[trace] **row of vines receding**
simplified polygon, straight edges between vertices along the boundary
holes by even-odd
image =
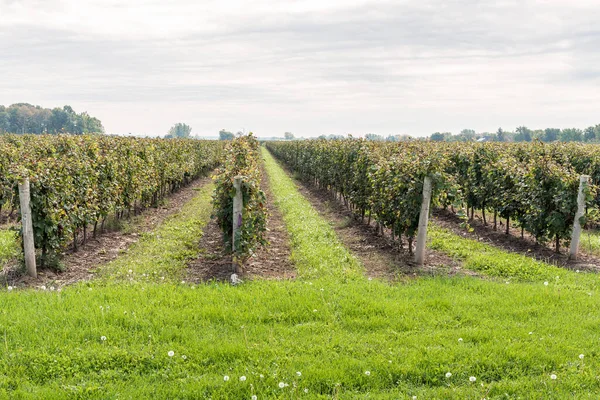
[[[215,141],[173,140],[86,135],[80,136],[60,135],[56,136],[4,135],[0,137],[0,204],[12,203],[13,208],[18,208],[18,181],[28,176],[31,186],[31,204],[35,245],[41,252],[42,266],[48,257],[61,253],[70,242],[76,248],[79,235],[86,236],[90,227],[95,235],[97,228],[102,229],[109,214],[113,213],[118,217],[139,211],[150,206],[156,206],[163,197],[194,179],[211,171],[221,162],[222,144]]]
[[[391,229],[393,236],[406,237],[410,250],[418,225],[424,176],[432,177],[434,187],[432,201],[434,206],[466,211],[465,216],[477,209],[482,211],[484,223],[488,224],[486,212],[493,214],[494,230],[499,217],[507,220],[507,229],[510,221],[516,222],[540,242],[554,241],[558,252],[561,242],[569,241],[577,208],[577,198],[580,174],[590,175],[593,183],[600,181],[600,146],[576,144],[506,144],[486,143],[474,144],[422,142],[380,143],[356,139],[327,141],[323,140],[284,142],[268,142],[267,146],[272,153],[304,178],[339,195],[354,212],[363,217],[374,218],[380,226]],[[590,184],[585,188],[588,214],[591,219],[600,204],[600,198],[595,185]]]
[[[225,150],[225,160],[215,176],[215,191],[213,199],[214,215],[223,233],[225,242],[231,249],[233,237],[233,200],[236,193],[234,186],[234,179],[239,176],[242,182],[241,187],[243,203],[242,213],[243,217],[240,233],[235,239],[236,245],[233,253],[241,263],[260,245],[266,244],[265,238],[267,214],[265,205],[266,197],[260,186],[261,179],[259,143],[251,132],[249,135],[236,138],[228,144]]]

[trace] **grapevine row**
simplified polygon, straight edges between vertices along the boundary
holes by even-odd
[[[374,218],[381,227],[391,228],[393,236],[406,237],[410,247],[418,226],[424,176],[431,176],[434,186],[432,201],[435,206],[465,208],[482,210],[484,218],[486,210],[509,221],[515,221],[539,241],[555,240],[557,251],[562,240],[569,240],[577,207],[577,197],[580,174],[591,175],[593,183],[600,179],[600,146],[569,144],[503,144],[487,143],[475,144],[422,142],[378,143],[357,139],[328,141],[322,140],[266,143],[272,153],[300,175],[340,195],[351,209],[363,217],[367,215]],[[586,188],[588,206],[600,205],[595,185]]]
[[[259,151],[259,143],[251,134],[236,138],[228,144],[225,150],[225,160],[215,176],[215,193],[213,199],[214,214],[223,233],[226,245],[232,246],[233,232],[233,199],[236,193],[234,186],[234,178],[241,177],[241,186],[243,203],[241,231],[236,240],[235,256],[241,261],[255,250],[257,246],[266,244],[265,236],[267,213],[265,206],[266,198],[264,192],[260,189],[261,175],[260,169],[261,157]]]
[[[41,249],[43,264],[48,255],[61,252],[71,240],[76,248],[79,233],[87,234],[88,227],[94,226],[94,234],[99,223],[102,227],[110,212],[121,216],[158,203],[168,193],[215,168],[220,162],[222,151],[221,143],[202,141],[129,138],[93,135],[74,136],[66,135],[50,136],[16,135],[2,135],[0,139],[0,204],[11,202],[16,206],[18,199],[17,184],[23,178],[28,177],[31,184],[31,202],[34,236],[36,248]]]

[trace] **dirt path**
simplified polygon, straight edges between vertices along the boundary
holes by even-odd
[[[266,238],[269,244],[258,249],[254,255],[244,264],[242,276],[251,279],[255,278],[276,279],[292,279],[297,275],[290,258],[291,251],[289,241],[289,237],[280,211],[275,202],[264,166],[261,169],[261,189],[266,193],[266,206],[268,214]],[[231,257],[223,248],[222,232],[213,218],[205,228],[205,232],[200,241],[201,256],[189,264],[188,280],[197,282],[215,280],[228,281],[232,273]]]
[[[7,276],[8,285],[46,286],[51,285],[62,286],[85,280],[89,280],[93,278],[98,267],[115,259],[129,248],[133,243],[137,242],[143,233],[151,231],[168,217],[176,213],[192,198],[196,195],[198,189],[210,181],[211,177],[204,177],[197,180],[168,197],[164,205],[157,208],[149,208],[141,214],[126,221],[126,229],[108,231],[95,238],[89,238],[86,244],[79,247],[78,252],[67,252],[62,259],[64,271],[58,272],[47,269],[40,270],[36,279],[21,275],[16,271],[11,271]]]
[[[389,279],[389,280],[402,279],[408,276],[429,275],[451,275],[466,273],[472,276],[471,272],[462,270],[461,263],[440,252],[428,250],[427,255],[427,263],[422,269],[414,266],[413,257],[408,251],[392,241],[389,232],[382,237],[375,234],[375,226],[363,223],[354,216],[342,203],[338,201],[329,193],[295,179],[296,184],[300,192],[310,201],[313,206],[331,225],[342,242],[363,264],[369,277]],[[289,170],[280,164],[289,175]]]
[[[499,224],[498,230],[494,231],[491,225],[485,226],[482,220],[476,218],[468,223],[472,229],[471,233],[467,229],[460,226],[462,220],[455,214],[448,210],[435,210],[433,217],[433,221],[440,226],[464,237],[468,237],[491,245],[510,252],[517,253],[542,261],[575,270],[583,270],[600,271],[600,259],[596,257],[581,253],[577,260],[569,260],[567,251],[563,248],[561,254],[558,254],[552,249],[547,246],[535,243],[534,239],[526,233],[523,239],[520,236],[520,229],[511,227],[509,236],[504,233],[506,226]]]

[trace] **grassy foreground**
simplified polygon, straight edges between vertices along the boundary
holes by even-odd
[[[399,285],[363,278],[359,264],[329,232],[330,228],[295,191],[293,183],[268,154],[264,153],[268,173],[292,237],[293,253],[301,278],[294,281],[252,281],[236,287],[218,283],[195,285],[177,283],[181,263],[169,268],[160,261],[161,248],[182,256],[190,250],[185,245],[179,250],[170,244],[180,230],[159,228],[155,235],[148,235],[139,242],[140,249],[152,242],[152,256],[142,262],[143,253],[132,250],[123,256],[115,270],[133,269],[129,279],[109,279],[53,291],[16,290],[0,292],[0,398],[197,399],[265,399],[334,398],[345,399],[427,399],[536,398],[595,398],[600,388],[598,353],[600,310],[595,275],[568,272],[548,281],[518,279],[511,281],[463,277],[445,278],[420,278]],[[142,274],[155,271],[155,260],[167,279],[148,279]],[[174,227],[185,225],[196,213],[170,219]],[[540,270],[553,274],[554,268],[541,263]]]

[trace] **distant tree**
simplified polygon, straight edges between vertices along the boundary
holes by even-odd
[[[506,142],[507,140],[506,134],[505,131],[502,130],[502,128],[498,128],[497,132],[496,133],[496,140],[499,142]]]
[[[444,134],[439,132],[434,132],[436,133],[431,134],[430,139],[433,141],[443,141],[445,140],[445,136]]]
[[[384,140],[383,136],[371,133],[367,133],[365,136],[365,139],[371,141],[382,141]]]
[[[169,129],[168,134],[164,137],[167,138],[189,138],[192,130],[192,128],[188,125],[184,123],[178,123]]]
[[[472,141],[474,140],[476,136],[476,132],[474,130],[470,129],[463,129],[460,133],[460,134],[456,136],[455,140],[460,141]]]
[[[86,112],[78,114],[74,111],[72,107],[67,105],[62,108],[48,109],[26,103],[17,103],[8,107],[0,106],[0,132],[5,133],[17,133],[21,134],[26,133],[39,134],[48,133],[52,134],[61,133],[83,134],[84,133],[103,133],[104,129],[101,122],[96,118],[91,116]]]
[[[547,128],[544,130],[544,134],[541,140],[545,142],[552,142],[558,140],[560,133],[561,135],[561,130],[556,128]]]
[[[293,140],[294,138],[294,137],[293,133],[289,132],[285,132],[284,134],[284,138],[287,140]]]
[[[521,126],[516,129],[516,134],[514,138],[515,141],[522,141],[531,142],[532,138],[532,131],[528,128],[524,126]]]
[[[316,139],[326,140],[327,138],[327,136],[323,134],[321,135]]]
[[[592,126],[589,127],[584,130],[584,141],[586,142],[590,142],[596,140],[597,137],[596,132],[596,128]]]
[[[219,140],[232,140],[236,137],[235,136],[234,134],[223,129],[219,131]]]
[[[559,137],[560,141],[567,142],[576,141],[574,142],[579,142],[583,141],[583,133],[580,129],[574,128],[566,128],[568,129],[563,129]]]

